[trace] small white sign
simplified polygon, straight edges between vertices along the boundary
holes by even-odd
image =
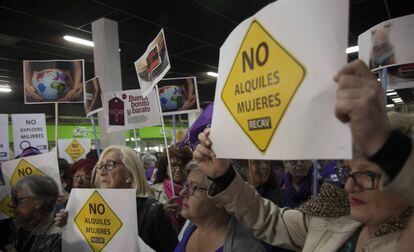
[[[312,159],[348,159],[352,157],[351,133],[348,127],[337,120],[333,112],[336,98],[336,84],[333,80],[333,76],[347,62],[345,51],[347,45],[349,1],[313,0],[281,0],[268,5],[251,17],[245,20],[233,30],[220,49],[219,68],[219,76],[217,82],[211,131],[213,148],[219,158],[228,158],[289,160]]]
[[[67,224],[63,230],[62,237],[62,251],[140,251],[138,243],[137,209],[136,204],[136,189],[72,189],[66,208],[69,212]]]
[[[151,126],[161,125],[159,109],[157,103],[155,91],[151,92],[144,98],[139,89],[135,90],[118,91],[110,93],[106,93],[102,95],[103,104],[106,127],[108,133]]]
[[[8,115],[6,114],[0,114],[0,162],[6,161],[10,159],[9,148],[9,142],[8,123]]]
[[[157,83],[164,77],[171,67],[168,55],[167,47],[163,30],[162,28],[161,30],[155,39],[148,45],[147,49],[143,55],[134,63],[138,78],[141,90],[144,97],[146,97],[152,90]]]
[[[80,159],[85,158],[87,153],[90,151],[91,145],[91,140],[88,138],[75,138],[71,139],[59,139],[58,141],[59,157],[64,159],[68,161],[69,163],[73,163],[79,160]]]
[[[47,175],[54,179],[58,186],[60,192],[62,192],[61,179],[60,181],[59,169],[56,152],[49,152],[49,153],[30,156],[18,159],[15,159],[2,163],[2,169],[4,177],[6,184],[12,187],[23,177],[33,175]]]
[[[11,114],[12,122],[14,151],[15,156],[20,155],[24,149],[31,146],[37,148],[40,152],[44,153],[48,153],[48,147],[46,127],[45,114]]]

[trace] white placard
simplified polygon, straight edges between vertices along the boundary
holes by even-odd
[[[88,138],[75,138],[71,139],[59,139],[58,141],[59,157],[64,159],[68,161],[69,163],[73,163],[79,160],[80,159],[85,158],[87,153],[90,151],[91,145],[91,140]]]
[[[6,161],[10,159],[9,148],[9,142],[8,123],[8,115],[6,114],[0,114],[0,162]]]
[[[299,160],[299,159],[348,159],[352,157],[350,129],[337,120],[334,114],[336,95],[336,84],[333,80],[333,76],[346,62],[345,50],[347,45],[349,1],[314,0],[280,0],[270,4],[237,26],[228,37],[220,49],[219,70],[216,91],[211,133],[213,148],[219,158]]]
[[[103,106],[106,126],[108,133],[151,126],[160,125],[160,116],[156,98],[155,89],[153,92],[149,93],[147,97],[143,97],[140,90],[134,90],[118,91],[110,93],[106,93],[102,95]]]
[[[40,152],[44,153],[48,153],[48,147],[46,127],[45,114],[12,114],[11,117],[12,121],[13,135],[13,140],[15,156],[20,155],[24,149],[30,146],[32,147],[36,147]]]
[[[47,175],[54,179],[58,186],[60,192],[62,192],[61,179],[60,181],[59,169],[56,152],[48,152],[50,153],[36,155],[12,160],[2,163],[2,169],[4,177],[6,184],[12,187],[24,176],[37,175]]]
[[[167,47],[163,30],[162,28],[161,30],[155,39],[148,45],[147,49],[143,55],[134,63],[138,78],[141,90],[144,97],[146,97],[152,90],[157,83],[164,77],[171,67],[168,55]]]
[[[139,251],[137,218],[136,193],[136,189],[72,189],[66,208],[69,212],[67,224],[63,229],[62,238],[62,245],[63,251]],[[98,226],[92,223],[103,223]]]
[[[377,69],[390,66],[414,63],[414,52],[413,48],[414,40],[414,14],[388,20],[380,23],[371,28],[358,36],[358,45],[359,49],[358,56],[369,65],[371,69]]]

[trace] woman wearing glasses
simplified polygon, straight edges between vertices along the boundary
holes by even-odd
[[[207,193],[207,189],[209,182],[206,175],[201,170],[195,162],[190,162],[187,167],[189,174],[187,178],[187,182],[180,194],[183,199],[183,207],[181,211],[182,216],[190,220],[192,224],[185,230],[182,240],[173,252],[198,251],[250,251],[266,251],[260,241],[256,240],[250,232],[239,224],[226,211],[223,206],[208,198]]]
[[[72,188],[91,188],[91,177],[92,171],[95,165],[96,165],[96,161],[95,161],[91,159],[87,158],[85,159],[81,159],[75,162],[72,166],[72,175],[73,173],[72,182]]]
[[[312,196],[313,182],[312,173],[312,169],[310,169],[313,164],[309,161],[301,161],[292,160],[288,161],[284,161],[284,165],[286,169],[286,174],[282,182],[282,200],[280,206],[294,208],[298,207]]]
[[[96,188],[112,189],[125,188],[135,188],[137,197],[138,230],[140,238],[149,246],[156,251],[172,251],[176,246],[178,242],[177,235],[172,226],[170,221],[163,208],[163,205],[153,198],[153,191],[149,186],[146,180],[143,167],[136,154],[132,149],[124,146],[109,146],[103,151],[95,168],[95,172],[92,177],[92,185]],[[57,216],[59,223],[66,223],[60,219],[67,219],[67,214],[59,213]]]
[[[209,137],[209,128],[203,133],[199,135],[200,143],[194,153],[194,157],[206,173],[213,181],[209,188],[209,196],[224,205],[227,211],[233,215],[246,227],[252,230],[256,237],[273,245],[295,250],[308,251],[394,251],[403,230],[412,211],[408,204],[396,196],[387,193],[380,190],[381,169],[376,164],[360,158],[351,162],[351,170],[345,186],[346,190],[349,194],[350,208],[350,216],[328,218],[311,216],[305,214],[297,210],[281,208],[269,201],[258,196],[254,189],[245,184],[229,165],[228,160],[214,159],[215,155],[211,148],[211,141]]]

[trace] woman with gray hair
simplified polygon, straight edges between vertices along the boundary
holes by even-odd
[[[61,229],[54,224],[54,207],[59,194],[59,190],[57,184],[51,177],[45,176],[27,176],[18,181],[11,191],[11,201],[9,205],[13,212],[15,220],[9,221],[8,230],[5,230],[7,235],[2,237],[2,249],[6,251],[61,251]]]

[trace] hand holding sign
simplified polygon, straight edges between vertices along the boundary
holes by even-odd
[[[354,140],[363,148],[367,155],[371,156],[384,145],[391,131],[391,127],[385,111],[385,96],[383,88],[369,69],[367,65],[360,60],[357,60],[343,67],[337,74],[334,79],[338,84],[335,112],[338,119],[345,123],[350,121],[350,126]]]
[[[214,152],[211,148],[212,144],[211,140],[209,139],[210,129],[208,128],[204,130],[204,132],[199,134],[199,138],[200,144],[197,145],[196,149],[193,154],[193,158],[200,166],[200,167],[207,176],[211,178],[215,178],[224,175],[227,171],[229,167],[230,162],[226,159],[216,159],[215,156],[216,156]]]

